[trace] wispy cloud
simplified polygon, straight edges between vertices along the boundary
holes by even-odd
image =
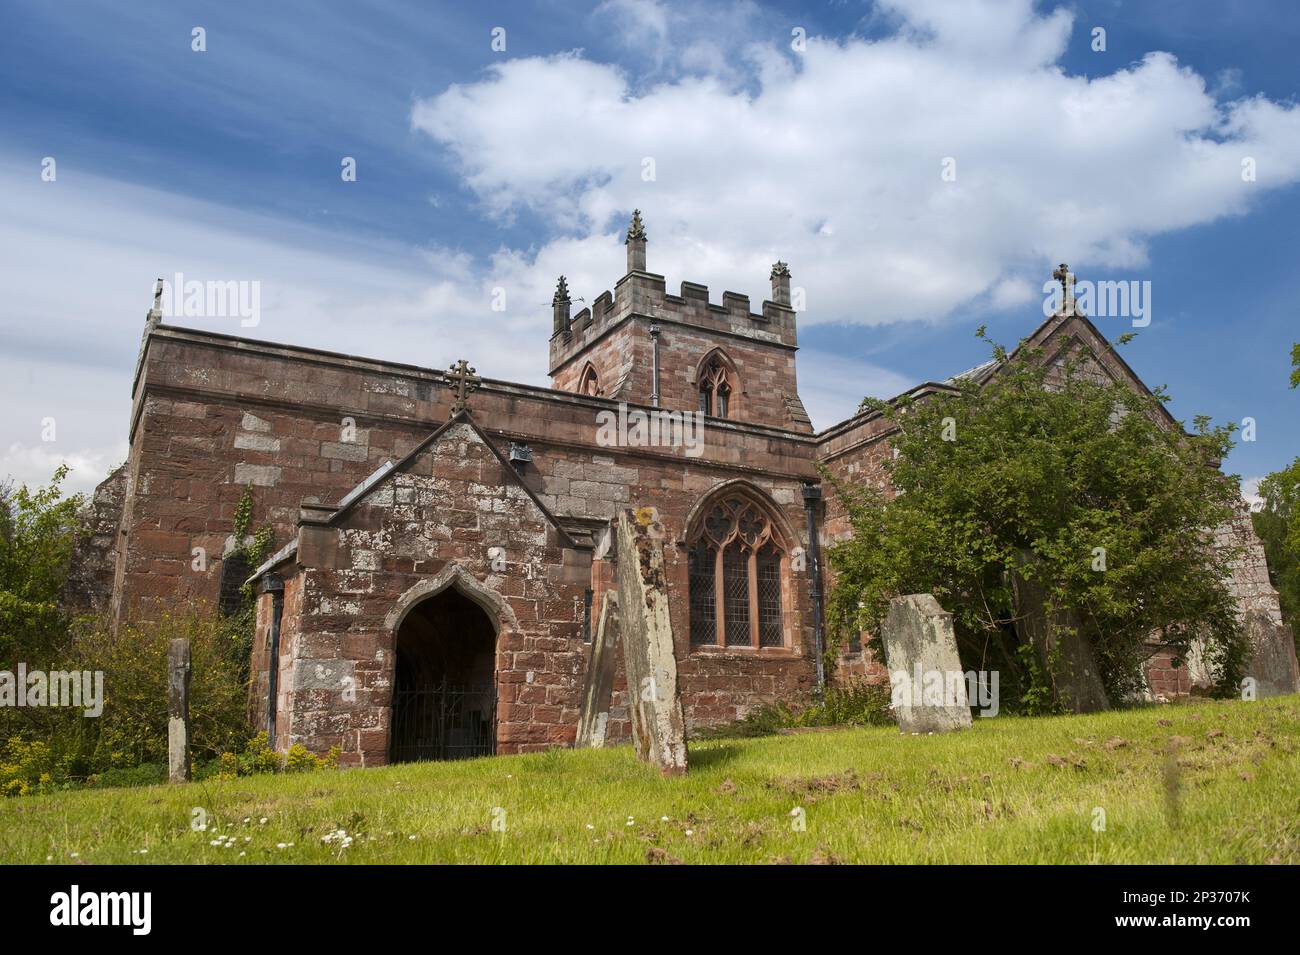
[[[566,236],[613,238],[631,205],[646,210],[652,270],[748,290],[772,258],[785,258],[809,296],[804,320],[876,323],[941,317],[973,302],[1004,306],[1040,298],[1047,265],[1063,259],[1090,272],[1143,266],[1150,237],[1246,211],[1267,192],[1300,180],[1300,108],[1257,97],[1221,103],[1206,90],[1205,80],[1168,53],[1155,52],[1122,69],[1093,76],[1068,76],[1058,65],[1072,34],[1072,15],[1063,8],[1039,15],[1028,0],[974,3],[885,3],[896,19],[896,32],[877,41],[809,37],[804,51],[751,43],[746,61],[753,85],[733,85],[734,57],[641,89],[621,66],[570,53],[497,62],[479,82],[452,86],[415,104],[411,124],[450,151],[486,215],[505,221],[522,209],[552,222]],[[696,39],[653,4],[636,3],[643,20],[655,15],[644,42],[677,49]],[[1256,181],[1244,181],[1241,164],[1253,161]]]
[[[23,36],[62,64],[39,81],[45,97],[0,93],[6,104],[25,110],[0,158],[1,401],[0,469],[40,482],[60,459],[76,463],[73,482],[90,482],[118,460],[130,411],[130,382],[151,283],[156,275],[261,282],[261,325],[185,318],[198,327],[438,367],[467,356],[484,375],[544,384],[551,290],[563,271],[575,295],[590,301],[623,273],[622,228],[633,205],[646,211],[652,267],[674,283],[687,279],[764,298],[770,262],[787,259],[807,297],[800,326],[837,322],[874,326],[854,355],[807,347],[800,354],[801,393],[819,428],[851,414],[863,394],[893,395],[914,383],[867,349],[913,322],[1024,308],[1026,328],[1035,321],[1046,267],[1064,259],[1087,275],[1144,265],[1152,237],[1243,213],[1300,176],[1300,110],[1254,95],[1240,70],[1201,76],[1166,52],[1076,76],[1062,69],[1067,44],[1081,42],[1069,11],[1020,0],[877,2],[865,35],[810,36],[803,52],[790,48],[798,15],[746,1],[605,0],[567,18],[509,9],[510,52],[493,54],[485,21],[469,8],[431,19],[417,4],[385,3],[359,12],[283,4],[253,26],[232,13],[211,14],[208,54],[188,52],[189,13],[164,5],[124,11],[114,30],[93,14],[49,5],[24,11]],[[48,140],[60,143],[58,182],[41,183],[37,165]],[[359,154],[362,181],[339,191],[338,158]],[[1242,159],[1254,159],[1258,181],[1242,182]],[[57,420],[57,441],[40,440],[45,418]],[[146,118],[144,134],[111,112]],[[956,180],[942,179],[944,159],[954,159]]]

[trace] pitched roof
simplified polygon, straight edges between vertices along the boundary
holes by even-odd
[[[361,501],[395,474],[405,470],[422,453],[432,446],[456,424],[463,423],[477,435],[502,465],[507,481],[519,486],[557,531],[567,547],[580,546],[535,493],[522,480],[498,447],[476,422],[469,410],[465,409],[452,416],[447,422],[440,426],[397,463],[381,467],[341,500],[335,513],[329,518],[327,523],[335,526],[355,508]]]
[[[1037,347],[1051,341],[1056,333],[1068,326],[1083,331],[1089,340],[1085,342],[1080,335],[1067,333],[1063,338],[1067,342],[1071,339],[1078,341],[1094,354],[1112,359],[1130,380],[1130,383],[1150,395],[1151,390],[1087,316],[1077,311],[1069,316],[1058,312],[1042,322],[1011,351],[1012,356],[1025,347]],[[928,391],[955,388],[961,381],[972,381],[980,385],[987,383],[996,373],[1003,363],[997,359],[991,359],[944,380],[933,380],[920,383],[889,399],[889,403],[894,403],[907,396],[916,396]],[[818,432],[817,436],[819,440],[834,432],[840,432],[850,426],[874,417],[878,413],[874,409],[859,412]],[[1178,423],[1161,403],[1158,410],[1167,425],[1177,427]],[[1109,374],[1111,370],[1102,367]]]

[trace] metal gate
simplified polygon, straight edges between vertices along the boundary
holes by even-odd
[[[453,686],[445,684],[436,687],[410,690],[397,689],[394,693],[391,729],[391,762],[464,759],[493,754],[495,749],[496,691],[494,685]]]

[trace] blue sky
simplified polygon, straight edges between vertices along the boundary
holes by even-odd
[[[1290,344],[1299,338],[1300,271],[1292,265],[1300,216],[1300,117],[1293,49],[1300,36],[1300,5],[1287,2],[1051,2],[771,4],[611,0],[601,3],[20,3],[7,3],[0,38],[0,281],[0,397],[0,472],[39,482],[60,459],[74,463],[73,487],[88,488],[125,455],[130,379],[152,280],[157,275],[261,282],[261,320],[253,329],[228,318],[177,319],[180,324],[439,367],[466,356],[486,375],[545,384],[550,289],[560,271],[588,302],[622,274],[620,231],[632,206],[642,207],[650,237],[649,265],[673,286],[685,279],[765,298],[769,262],[786,258],[809,304],[800,317],[800,388],[819,428],[849,415],[860,398],[955,373],[987,357],[975,326],[1010,344],[1042,321],[1042,284],[1061,260],[1085,279],[1150,281],[1153,320],[1123,354],[1150,385],[1168,384],[1177,417],[1255,418],[1258,439],[1234,450],[1227,469],[1251,479],[1287,464],[1300,450],[1300,395],[1286,387]],[[1127,318],[1096,319],[1111,338],[1130,328]],[[341,180],[343,156],[357,159],[357,182]],[[41,181],[43,158],[56,159],[57,180]],[[495,288],[508,292],[505,312],[488,307]],[[1241,181],[1240,161],[1257,162],[1256,181]],[[193,27],[206,30],[206,52],[191,49]],[[45,418],[57,422],[55,441],[41,441]],[[955,159],[956,179],[941,180],[943,159]],[[1092,50],[1094,27],[1105,29],[1106,50]],[[493,29],[505,29],[505,51],[491,49]]]

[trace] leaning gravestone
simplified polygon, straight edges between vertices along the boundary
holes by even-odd
[[[602,601],[598,627],[593,642],[587,670],[578,729],[575,748],[602,748],[605,738],[616,672],[616,659],[619,643],[619,637],[616,592],[605,593]]]
[[[678,775],[687,772],[687,752],[683,710],[681,705],[662,546],[664,531],[653,508],[645,507],[621,511],[615,531],[615,551],[620,635],[624,654],[628,700],[634,744],[639,758],[655,764],[664,775]]]
[[[169,781],[174,783],[187,782],[191,779],[191,769],[189,749],[189,697],[191,677],[191,658],[190,645],[188,639],[174,639],[169,643],[168,658],[168,705]]]
[[[1245,614],[1244,628],[1250,651],[1250,659],[1244,673],[1255,681],[1255,690],[1258,698],[1285,695],[1300,692],[1300,672],[1291,628],[1270,618],[1266,612],[1256,609]]]
[[[1034,648],[1037,659],[1049,676],[1056,699],[1066,710],[1076,713],[1091,713],[1111,709],[1092,646],[1078,615],[1072,611],[1057,609],[1048,613],[1046,590],[1034,576],[1017,572],[1011,575],[1015,598],[1019,632]],[[1024,551],[1020,554],[1023,565],[1028,566],[1037,561],[1032,552]]]
[[[957,650],[951,616],[931,594],[915,594],[893,598],[881,632],[890,677],[894,711],[901,733],[943,732],[970,727],[972,723],[964,674]]]

